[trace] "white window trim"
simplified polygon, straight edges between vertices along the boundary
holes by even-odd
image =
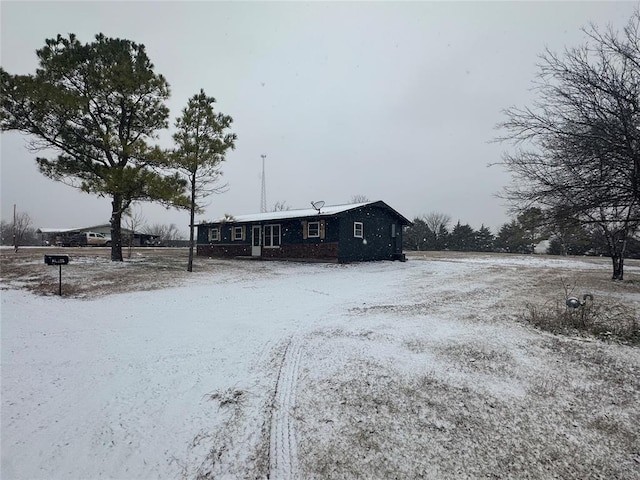
[[[263,243],[264,248],[280,248],[281,244],[282,234],[282,229],[280,224],[269,224],[263,226]],[[277,238],[278,240],[277,245],[273,245],[273,228],[278,226],[278,234]],[[268,238],[269,244],[267,242],[267,237],[266,233],[267,229],[266,227],[270,227],[271,234]]]
[[[310,238],[320,238],[320,230],[321,226],[319,221],[315,222],[308,222],[307,225],[307,237]],[[312,235],[311,232],[311,225],[316,225],[317,227],[317,234]]]
[[[361,222],[354,222],[354,237],[357,238],[364,238],[364,232],[363,223]],[[358,233],[358,228],[360,232]]]
[[[209,231],[209,241],[220,241],[220,228],[218,227],[211,227]]]
[[[242,241],[243,237],[243,227],[239,226],[241,227],[234,227],[233,232],[233,240],[236,241]]]

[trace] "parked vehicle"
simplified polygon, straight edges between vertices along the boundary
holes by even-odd
[[[82,232],[69,235],[61,235],[56,238],[55,244],[58,246],[68,246],[72,247],[79,246],[111,246],[111,237],[97,232]]]
[[[86,238],[86,244],[89,246],[111,246],[111,237],[105,235],[101,233],[91,232],[85,232]]]

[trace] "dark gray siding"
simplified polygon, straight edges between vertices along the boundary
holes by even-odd
[[[386,209],[369,206],[353,211],[345,212],[340,218],[340,237],[339,260],[343,262],[381,260],[390,260],[394,258],[394,254],[401,253],[402,240],[401,235],[402,226],[398,218]],[[361,222],[363,226],[363,238],[354,237],[354,222]],[[397,225],[395,229],[396,237],[392,237],[393,224]]]
[[[279,248],[263,247],[261,253],[262,258],[286,258],[311,259],[346,262],[402,259],[402,226],[411,223],[381,201],[367,205],[337,214],[299,217],[286,219],[236,223],[237,222],[198,225],[198,254],[216,256],[240,256],[251,255],[251,234],[253,226],[280,225],[281,237]],[[321,235],[317,237],[306,237],[304,225],[314,221],[321,222],[324,226],[320,227]],[[233,227],[245,227],[245,240],[232,240]],[[216,241],[209,241],[208,237],[209,229],[214,226],[220,228],[220,238]],[[364,237],[360,238],[354,236],[354,222],[362,222]]]

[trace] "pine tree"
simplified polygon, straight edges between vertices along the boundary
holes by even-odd
[[[144,46],[127,40],[97,35],[93,43],[83,44],[71,33],[67,39],[59,35],[54,39],[47,39],[44,47],[36,52],[40,65],[34,75],[12,75],[0,68],[1,102],[0,127],[4,130],[15,130],[33,136],[32,146],[39,149],[48,148],[60,153],[56,158],[36,158],[40,171],[46,176],[89,193],[111,198],[111,260],[122,261],[121,219],[125,211],[133,201],[154,201],[169,206],[186,206],[187,198],[184,194],[185,181],[176,174],[164,174],[157,168],[163,163],[160,151],[150,145],[159,130],[167,127],[168,108],[164,105],[169,96],[169,85],[163,76],[155,73]]]
[[[475,240],[476,250],[482,252],[488,252],[493,251],[494,247],[495,236],[492,233],[489,228],[488,228],[483,224],[480,229],[476,232],[476,236]]]
[[[207,96],[201,89],[200,92],[189,99],[187,107],[183,109],[182,116],[175,121],[177,130],[173,137],[177,145],[172,155],[172,165],[179,169],[187,178],[190,194],[190,238],[189,257],[187,271],[192,272],[194,245],[195,213],[201,206],[200,201],[208,195],[221,192],[225,187],[217,184],[222,174],[220,164],[224,161],[227,150],[235,148],[236,134],[226,132],[231,126],[232,118],[214,111],[215,98]]]

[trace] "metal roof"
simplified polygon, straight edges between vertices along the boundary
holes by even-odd
[[[38,228],[36,232],[37,233],[61,233],[72,232],[80,230],[81,229],[69,228]]]
[[[378,204],[387,208],[395,213],[409,224],[412,224],[408,220],[383,202],[381,201],[372,201],[360,203],[327,206],[323,206],[319,211],[313,208],[307,209],[289,210],[233,216],[232,218],[220,218],[210,222],[201,222],[205,224],[212,223],[233,223],[256,222],[308,217],[328,216],[337,214],[369,205]]]
[[[88,227],[70,228],[54,228],[42,227],[37,229],[35,233],[48,234],[63,233],[86,232],[92,231],[105,228],[111,229],[111,225],[107,223]],[[131,229],[121,227],[121,231],[124,233],[131,233]],[[133,233],[139,233],[138,231]]]

